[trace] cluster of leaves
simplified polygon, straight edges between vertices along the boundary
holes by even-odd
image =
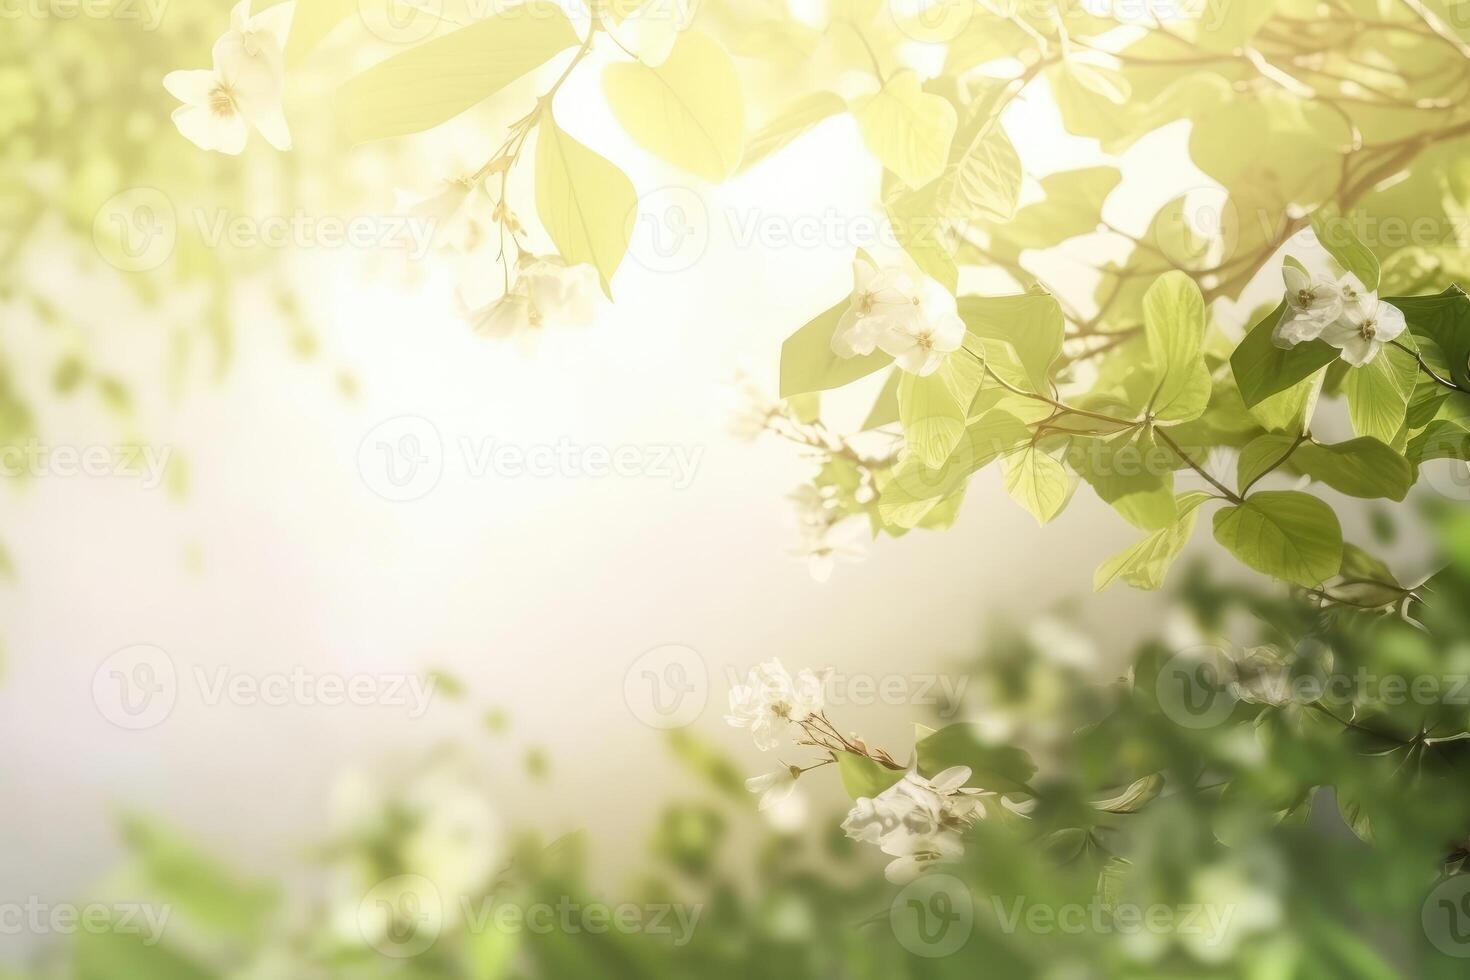
[[[1299,490],[1254,490],[1277,469],[1352,497],[1401,501],[1429,459],[1466,459],[1470,302],[1454,282],[1460,249],[1454,151],[1470,127],[1451,106],[1469,82],[1466,41],[1420,4],[1334,5],[1255,2],[1230,4],[1223,18],[1158,24],[1128,44],[1102,36],[1117,25],[1055,4],[1036,19],[991,17],[982,9],[949,48],[947,70],[925,97],[959,99],[965,72],[1005,56],[1027,66],[998,90],[953,110],[971,121],[972,139],[944,143],[944,163],[915,187],[911,169],[879,153],[903,193],[887,199],[895,227],[945,231],[905,242],[910,258],[932,277],[954,285],[957,269],[1002,269],[1028,291],[1008,296],[959,296],[966,345],[926,379],[891,370],[863,429],[901,428],[902,458],[830,459],[815,482],[837,505],[888,534],[952,523],[971,473],[999,459],[1010,494],[1043,524],[1058,516],[1081,481],[1147,536],[1098,567],[1094,583],[1157,588],[1208,501],[1224,501],[1213,517],[1215,539],[1244,564],[1286,582],[1360,602],[1401,600],[1403,587],[1368,570],[1327,501]],[[1197,228],[1188,196],[1166,203],[1141,236],[1125,233],[1103,217],[1123,172],[1107,165],[1043,177],[1044,198],[1015,210],[1023,168],[1012,166],[999,113],[1038,77],[1046,77],[1068,130],[1117,153],[1161,127],[1190,118],[1190,157],[1223,191],[1210,205],[1213,227]],[[1233,300],[1291,242],[1315,247],[1300,235],[1309,212],[1315,236],[1338,264],[1384,295],[1407,314],[1409,334],[1362,369],[1348,369],[1324,341],[1281,351],[1271,338],[1282,308],[1260,315],[1238,343],[1217,300]],[[885,354],[839,359],[828,343],[847,298],[794,333],[782,349],[780,394],[804,399],[889,368]],[[1095,295],[1080,303],[1073,290],[1041,283],[1025,264],[1031,254],[1080,240],[1122,239],[1134,246],[1126,261],[1104,265]],[[1322,396],[1342,395],[1356,439],[1327,444],[1312,433],[1313,417]],[[1234,489],[1206,467],[1218,449],[1239,457]],[[1202,489],[1180,492],[1174,475],[1189,469],[1203,480]],[[853,501],[845,488],[875,482],[877,499]]]
[[[1249,612],[1251,654],[1228,657],[1193,696],[1216,700],[1207,725],[1180,722],[1176,651],[1153,639],[1142,646],[1127,677],[1103,688],[1079,671],[1055,673],[1065,691],[1041,694],[1066,731],[1036,765],[1023,744],[992,745],[968,722],[918,734],[917,767],[928,775],[952,764],[972,765],[981,784],[1032,804],[1024,817],[997,807],[970,831],[965,861],[942,868],[945,883],[962,882],[972,908],[963,942],[936,957],[889,916],[896,892],[872,872],[872,848],[842,838],[831,818],[821,836],[741,829],[752,807],[737,767],[690,732],[676,733],[670,745],[703,790],[668,805],[657,823],[640,874],[615,898],[588,886],[580,835],[547,844],[533,834],[520,839],[507,866],[466,897],[512,903],[682,903],[700,908],[699,924],[686,944],[653,934],[447,929],[432,946],[404,959],[381,955],[350,931],[361,893],[350,891],[341,907],[291,901],[280,886],[249,877],[152,822],[132,818],[123,828],[132,857],[98,892],[170,904],[175,919],[157,946],[126,934],[82,934],[52,965],[18,976],[198,980],[224,976],[417,977],[432,980],[603,975],[646,977],[747,976],[763,971],[789,976],[966,976],[982,970],[1004,976],[1389,978],[1459,976],[1461,963],[1424,931],[1420,912],[1442,873],[1455,873],[1464,861],[1470,804],[1464,769],[1470,714],[1463,698],[1470,616],[1458,599],[1470,585],[1470,519],[1454,513],[1443,518],[1447,567],[1416,592],[1412,620],[1219,583],[1198,568],[1182,579],[1178,597],[1202,637],[1218,638]],[[358,866],[366,883],[422,869],[409,839],[432,815],[389,807],[366,834],[338,840],[323,854],[334,867]],[[1038,691],[1015,668],[1047,658],[1037,633],[1029,631],[990,643],[972,670],[995,693],[982,710],[1036,716]],[[1440,679],[1442,697],[1404,701],[1386,687],[1360,686],[1331,698],[1270,696],[1279,680],[1358,674]],[[1104,909],[1081,930],[1024,924],[1032,907]],[[1192,918],[1154,929],[1128,928],[1108,910],[1161,906]],[[874,791],[864,767],[842,765],[843,781],[855,796]]]

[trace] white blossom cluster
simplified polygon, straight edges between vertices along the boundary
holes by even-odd
[[[1356,368],[1371,362],[1384,344],[1394,340],[1407,329],[1404,314],[1396,307],[1379,299],[1376,292],[1366,288],[1358,276],[1350,272],[1337,276],[1315,275],[1298,263],[1288,261],[1283,270],[1286,292],[1286,309],[1275,328],[1273,339],[1278,348],[1290,349],[1303,342],[1320,339],[1341,351],[1341,358]]]

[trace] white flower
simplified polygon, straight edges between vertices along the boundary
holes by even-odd
[[[1286,308],[1273,333],[1273,340],[1276,346],[1287,349],[1318,337],[1326,326],[1335,320],[1343,310],[1343,299],[1339,284],[1323,277],[1315,277],[1297,265],[1287,264],[1282,268],[1286,291]]]
[[[795,737],[802,733],[800,723],[820,712],[824,703],[825,671],[819,674],[804,668],[794,680],[777,659],[772,659],[753,668],[749,673],[745,683],[732,687],[729,697],[730,712],[725,719],[733,727],[750,729],[756,745],[763,752],[778,746],[783,735]]]
[[[819,488],[809,483],[800,486],[786,497],[795,504],[798,527],[804,536],[813,537],[823,535],[833,522],[834,514],[828,499]]]
[[[241,0],[231,11],[231,29],[218,39],[212,51],[215,66],[229,66],[237,78],[248,87],[264,92],[273,90],[278,101],[284,84],[285,66],[284,52],[296,3],[279,3],[254,16],[250,14],[251,0]]]
[[[783,802],[795,789],[799,771],[788,766],[777,770],[747,779],[745,785],[747,790],[760,796],[758,810],[765,811]]]
[[[948,353],[958,349],[963,343],[966,330],[963,320],[957,315],[955,298],[942,286],[931,280],[926,282],[919,302],[920,316],[892,323],[879,341],[880,347],[892,356],[902,370],[921,376],[932,374],[940,365]]]
[[[837,559],[852,562],[861,561],[867,554],[860,540],[866,526],[862,519],[849,519],[828,523],[819,528],[803,528],[803,544],[796,552],[797,556],[807,559],[810,573],[817,582],[825,582],[830,579]]]
[[[518,337],[532,340],[544,324],[551,322],[567,325],[582,326],[592,323],[595,313],[597,283],[595,270],[589,265],[569,266],[557,257],[526,257],[522,262],[509,292],[481,308],[461,311],[461,315],[470,322],[476,332],[496,338]]]
[[[935,863],[957,859],[964,853],[962,835],[983,813],[978,797],[982,791],[964,788],[972,773],[968,767],[958,766],[940,772],[932,779],[927,779],[911,768],[900,780],[874,798],[859,798],[841,826],[850,838],[876,844],[884,853],[897,858],[885,869],[885,876],[894,883],[906,883]]]
[[[737,369],[731,388],[733,406],[727,426],[729,433],[741,441],[752,442],[766,431],[772,418],[782,413],[782,403],[770,396],[765,388],[749,373],[743,369]]]
[[[172,118],[182,135],[202,149],[237,155],[242,151],[247,141],[249,125],[253,125],[270,144],[281,151],[291,149],[291,137],[277,96],[251,89],[227,69],[218,66],[213,70],[185,70],[170,72],[162,81],[168,92],[186,104],[174,110]]]
[[[1355,367],[1363,367],[1375,357],[1384,344],[1397,338],[1407,328],[1403,312],[1393,305],[1379,300],[1374,292],[1361,292],[1350,299],[1345,289],[1343,310],[1340,316],[1321,332],[1321,339],[1342,351],[1341,358]]]
[[[854,260],[854,289],[847,309],[841,317],[831,340],[831,348],[839,357],[847,358],[871,354],[887,331],[921,320],[922,314],[913,279],[900,268],[879,268],[867,255],[859,253]]]

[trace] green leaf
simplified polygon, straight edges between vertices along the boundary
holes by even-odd
[[[533,0],[526,7],[476,22],[387,59],[345,82],[337,95],[338,110],[348,137],[355,143],[417,133],[452,119],[578,42],[576,35],[566,16],[555,6],[540,0]]]
[[[536,154],[536,204],[539,217],[563,259],[570,264],[591,263],[598,271],[604,292],[611,296],[611,278],[620,265],[628,247],[637,208],[637,197],[631,181],[614,165],[561,131],[551,111],[547,111],[540,121]]]
[[[958,312],[970,332],[982,339],[1004,341],[1010,345],[1025,372],[1029,390],[1039,393],[1049,393],[1051,367],[1061,352],[1064,326],[1063,314],[1055,298],[1046,293],[1025,293],[1016,295],[993,297],[961,297],[958,302]]]
[[[1341,565],[1343,545],[1340,523],[1332,509],[1316,497],[1297,491],[1262,491],[1249,496],[1242,505],[1225,507],[1214,515],[1214,533],[1216,540],[1244,564],[1267,575],[1306,587],[1315,587],[1336,574]]]
[[[761,160],[777,152],[819,123],[846,110],[846,102],[834,93],[824,91],[814,93],[796,101],[758,132],[746,143],[742,161],[738,169],[741,173]]]
[[[220,975],[197,960],[161,943],[149,945],[147,935],[140,931],[133,933],[118,931],[97,932],[83,929],[75,935],[72,945],[72,966],[69,975],[74,980],[216,980]]]
[[[1157,418],[1172,421],[1188,421],[1202,414],[1209,401],[1212,380],[1200,354],[1205,327],[1204,301],[1198,287],[1188,275],[1179,271],[1172,271],[1158,277],[1143,298],[1145,330],[1151,360],[1158,382],[1152,398],[1152,412]]]
[[[886,208],[895,237],[922,272],[942,284],[951,293],[957,292],[958,271],[950,246],[946,240],[946,229],[936,202],[937,184],[931,184],[920,190],[900,194],[888,203]]]
[[[604,86],[613,114],[637,143],[667,162],[714,183],[730,177],[739,164],[744,147],[744,101],[739,76],[730,57],[716,41],[697,31],[683,31],[668,59],[655,69],[640,62],[616,62],[605,69]]]
[[[1008,219],[1015,215],[1023,178],[1022,164],[1014,147],[998,120],[993,120],[948,168],[937,183],[935,205],[938,213],[947,217],[964,220],[979,220],[989,217]]]
[[[1278,434],[1268,433],[1253,440],[1241,450],[1237,463],[1237,489],[1243,493],[1260,478],[1278,466],[1284,464],[1287,455],[1297,441],[1294,437]]]
[[[359,9],[359,0],[296,0],[296,7],[292,17],[289,35],[284,53],[288,66],[296,66],[339,24]]]
[[[1262,475],[1279,463],[1322,483],[1346,495],[1366,499],[1386,498],[1399,501],[1406,496],[1414,481],[1413,469],[1408,460],[1380,441],[1371,437],[1362,437],[1336,444],[1326,445],[1308,441],[1296,446],[1287,459],[1283,459],[1296,441],[1292,436],[1268,434],[1259,437],[1242,450],[1238,463],[1238,487],[1242,493]]]
[[[1173,523],[1153,532],[1142,540],[1103,562],[1094,573],[1094,591],[1101,591],[1119,579],[1135,588],[1153,590],[1160,588],[1170,566],[1182,551],[1193,531],[1199,506],[1212,497],[1201,490],[1180,494],[1175,503],[1177,516]]]
[[[1380,279],[1380,265],[1374,254],[1358,239],[1349,222],[1333,210],[1321,207],[1311,215],[1310,222],[1318,240],[1334,259],[1347,271],[1355,274],[1368,290],[1376,292]]]
[[[938,468],[926,466],[912,453],[878,479],[878,513],[881,520],[890,527],[909,528],[917,526],[940,501],[962,489],[971,474],[1030,438],[1030,430],[1022,421],[1007,411],[997,409],[987,413],[965,430],[965,437]]]
[[[1094,490],[1100,498],[1136,527],[1149,532],[1172,524],[1177,516],[1174,492],[1174,457],[1167,451],[1141,439],[1135,429],[1111,437],[1074,439],[1068,451],[1067,461]]]
[[[965,432],[969,399],[958,401],[940,369],[924,378],[904,371],[898,386],[899,412],[907,446],[923,464],[931,468],[940,466],[949,456]]]
[[[1434,296],[1412,297],[1391,297],[1385,300],[1404,312],[1409,332],[1417,338],[1426,338],[1433,342],[1441,352],[1450,372],[1449,379],[1465,389],[1470,390],[1470,298],[1457,284]]]
[[[123,819],[122,837],[133,855],[152,894],[176,909],[196,927],[207,932],[250,942],[264,933],[269,917],[277,905],[277,893],[268,885],[244,881],[232,870],[219,863],[209,854],[187,843],[167,829],[149,820],[134,816]]]
[[[957,723],[945,727],[915,744],[919,773],[930,778],[953,766],[966,766],[971,769],[971,777],[967,785],[1001,793],[1030,792],[1027,784],[1037,769],[1027,754],[1019,748],[988,744],[977,725],[969,723]]]
[[[899,781],[904,775],[902,771],[892,770],[867,757],[844,751],[835,752],[843,787],[852,799],[861,797],[872,799]]]
[[[1113,813],[1135,813],[1159,796],[1165,786],[1165,780],[1162,774],[1154,773],[1136,780],[1116,796],[1092,803],[1097,810]]]
[[[1033,443],[1003,459],[1002,464],[1006,488],[1012,498],[1034,516],[1040,525],[1046,525],[1062,511],[1075,489],[1076,480],[1059,461]]]
[[[1248,408],[1258,404],[1271,395],[1287,390],[1318,373],[1339,356],[1338,350],[1319,340],[1303,343],[1289,350],[1278,348],[1271,337],[1275,326],[1287,306],[1284,302],[1254,326],[1237,347],[1230,360],[1233,374],[1244,403]]]
[[[1403,426],[1419,374],[1417,362],[1410,352],[1386,345],[1373,360],[1366,365],[1348,371],[1343,383],[1353,430],[1358,436],[1371,436],[1387,444],[1393,444]],[[1411,343],[1413,339],[1406,336],[1405,341]]]
[[[1293,455],[1290,463],[1305,474],[1346,495],[1365,499],[1386,498],[1396,501],[1403,500],[1414,483],[1414,472],[1408,460],[1374,437],[1361,437],[1336,444],[1326,445],[1310,442],[1302,444]]]
[[[917,76],[912,71],[904,70],[892,76],[878,93],[859,102],[854,109],[862,135],[868,147],[885,167],[911,188],[917,189],[939,177],[947,164],[958,121],[954,106],[943,97],[924,92]]]
[[[779,388],[779,397],[786,398],[808,392],[838,388],[874,372],[891,363],[892,357],[876,350],[868,355],[850,358],[841,357],[832,351],[831,340],[842,315],[850,303],[846,297],[837,304],[818,316],[787,338],[782,347]]]
[[[862,431],[869,431],[899,421],[899,409],[897,397],[898,387],[904,372],[896,370],[889,374],[871,410],[862,424]]]

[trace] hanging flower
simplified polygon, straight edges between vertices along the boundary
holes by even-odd
[[[276,150],[289,150],[293,142],[281,107],[279,92],[270,86],[259,86],[252,81],[249,72],[240,72],[231,64],[217,64],[213,70],[183,70],[171,72],[162,79],[165,90],[185,104],[173,111],[172,119],[181,134],[202,149],[237,155],[243,151],[252,125]]]
[[[926,376],[936,371],[947,355],[961,347],[966,331],[963,320],[958,316],[955,298],[941,285],[930,280],[922,291],[919,317],[892,323],[879,341],[880,348],[894,357],[900,369],[919,376]]]
[[[163,78],[164,88],[185,104],[173,112],[172,119],[182,135],[201,148],[236,155],[243,150],[252,126],[277,150],[290,150],[292,142],[281,104],[284,86],[284,49],[295,4],[278,4],[252,18],[249,0],[242,0],[231,12],[231,28],[213,45],[213,69],[173,71]]]
[[[824,583],[830,579],[837,560],[856,562],[866,557],[866,548],[860,543],[866,524],[860,519],[830,521],[820,526],[807,526],[803,528],[802,545],[794,552],[797,556],[807,560],[810,573],[814,580]]]
[[[765,811],[774,807],[786,800],[795,789],[801,770],[791,766],[786,766],[777,770],[747,779],[745,785],[747,790],[759,795],[758,810]]]
[[[832,349],[839,357],[847,358],[871,354],[888,331],[906,326],[923,318],[913,279],[903,270],[895,268],[881,268],[864,253],[859,253],[853,261],[854,288],[847,308],[841,316],[831,342]]]
[[[767,430],[771,421],[783,412],[782,403],[770,395],[765,388],[746,370],[738,368],[730,388],[733,405],[727,426],[729,433],[741,441],[752,442]]]
[[[793,679],[777,658],[756,666],[750,671],[745,683],[732,687],[729,697],[730,713],[726,715],[726,722],[735,728],[749,728],[757,746],[762,752],[778,747],[783,736],[795,738],[803,733],[801,723],[823,710],[826,672],[817,673],[805,668]]]
[[[561,258],[524,256],[509,292],[480,309],[460,311],[477,333],[497,338],[515,337],[524,341],[534,340],[547,322],[582,327],[594,320],[597,285],[595,269],[587,265],[568,266]]]
[[[882,852],[895,858],[884,871],[888,881],[900,884],[911,881],[934,864],[959,858],[964,852],[962,835],[983,813],[980,790],[965,788],[972,772],[968,767],[959,766],[946,769],[929,780],[912,768],[897,782],[874,798],[859,798],[841,825],[848,837],[877,845]]]
[[[1322,331],[1320,339],[1341,350],[1342,359],[1355,367],[1361,367],[1372,361],[1384,344],[1396,339],[1407,328],[1403,312],[1393,305],[1378,299],[1375,292],[1361,293],[1349,300],[1345,291],[1343,313]]]
[[[1286,291],[1286,308],[1273,333],[1273,340],[1278,348],[1289,349],[1300,343],[1316,339],[1327,325],[1334,321],[1343,311],[1343,298],[1338,283],[1324,277],[1314,277],[1299,265],[1289,262],[1282,268]]]

